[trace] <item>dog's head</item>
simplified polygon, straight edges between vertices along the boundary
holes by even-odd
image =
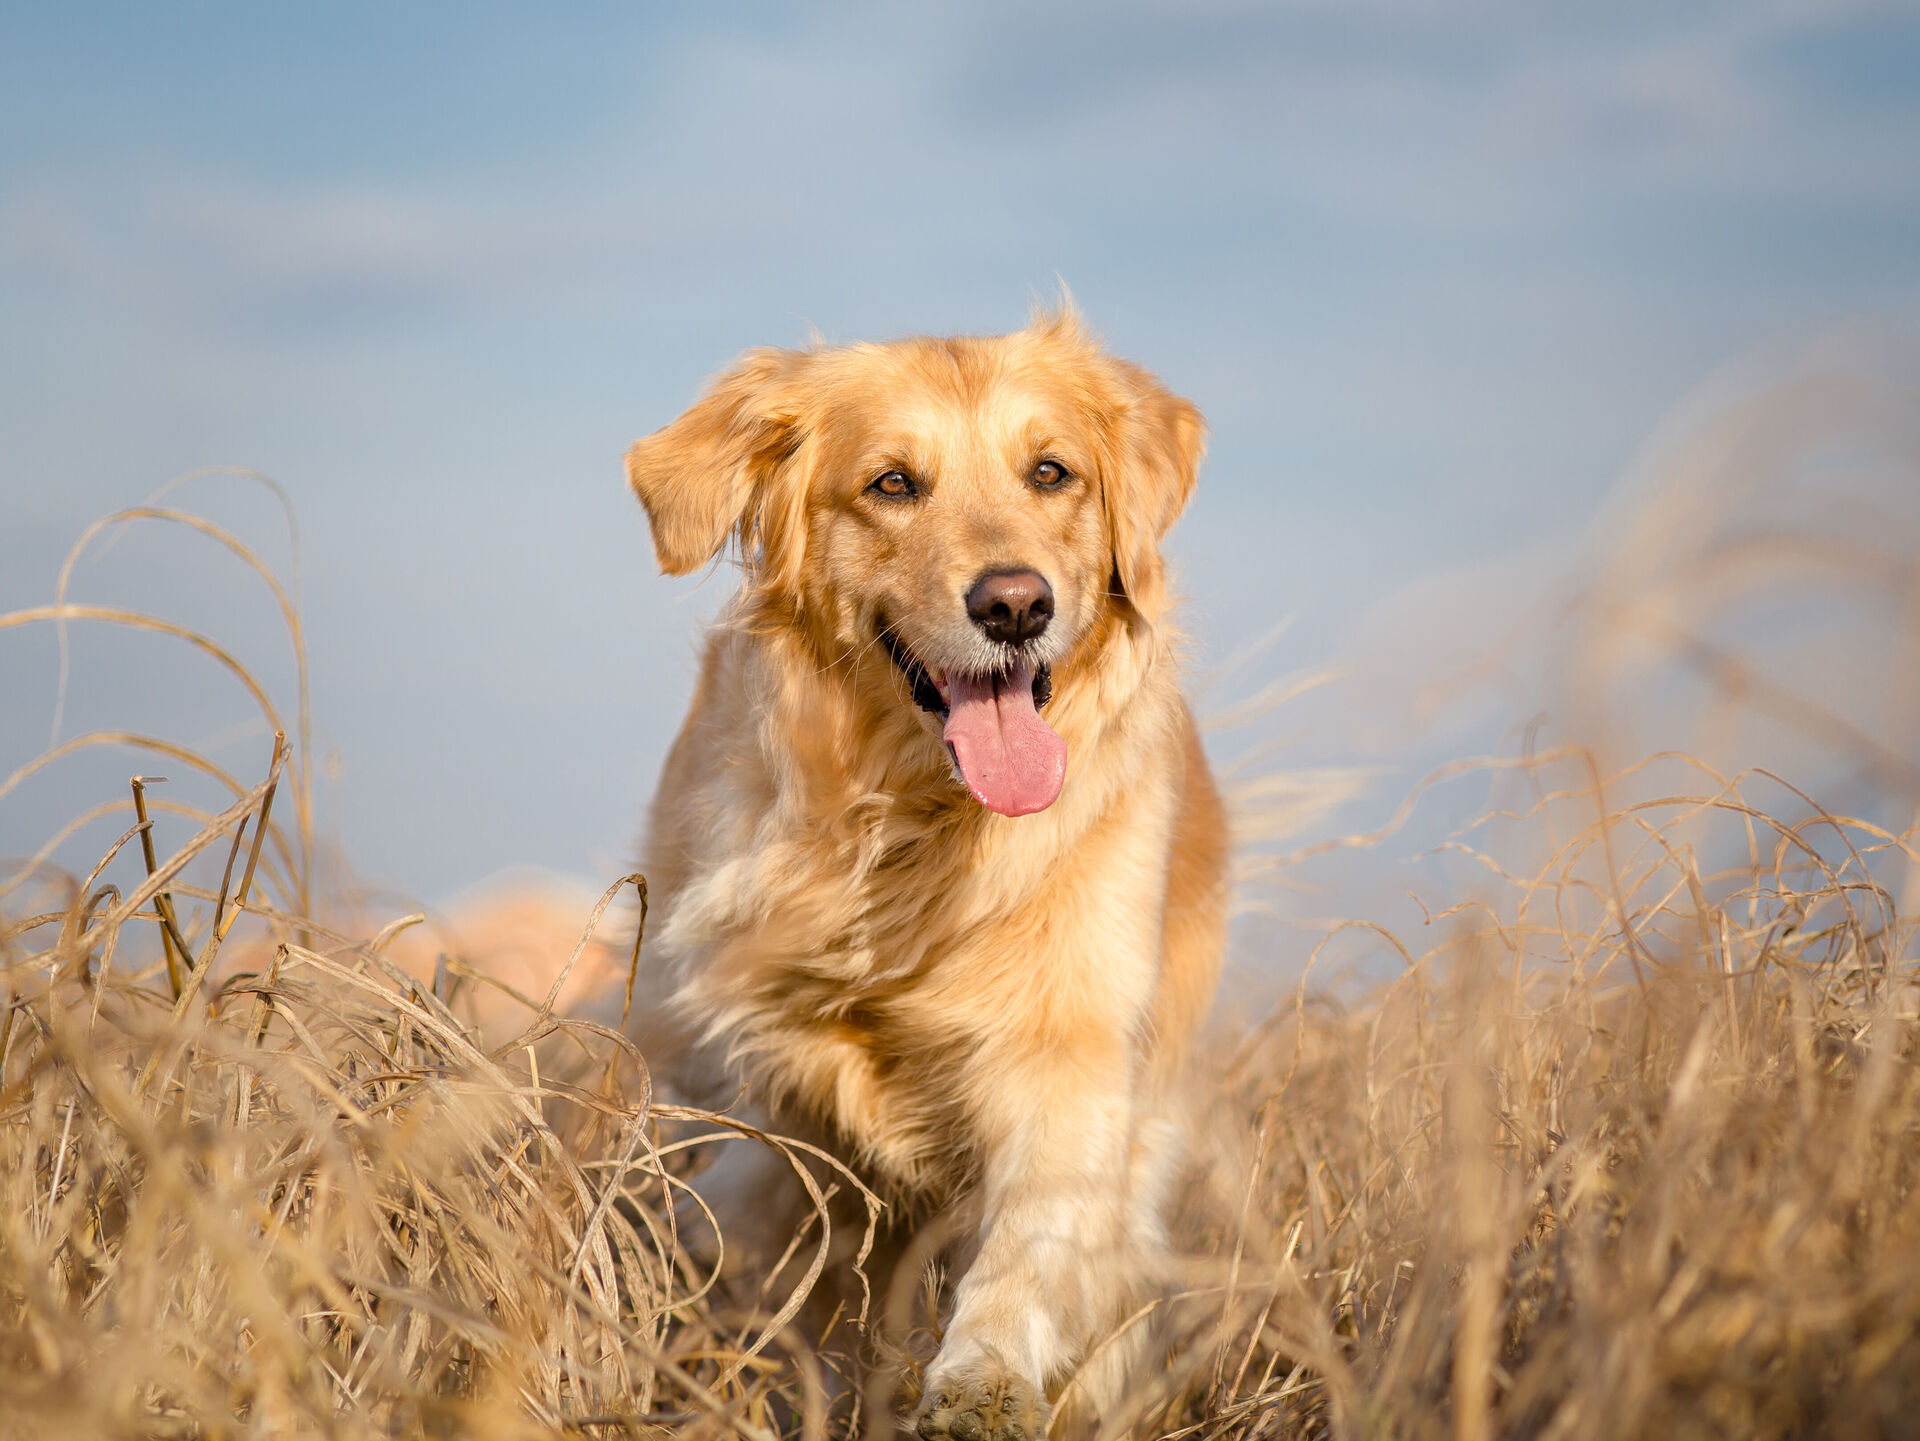
[[[891,703],[911,702],[941,719],[941,734],[968,789],[986,806],[1012,816],[1042,809],[1056,799],[1064,772],[1065,746],[1041,718],[1056,673],[1068,674],[1078,651],[1115,624],[1151,626],[1166,601],[1159,542],[1192,493],[1204,432],[1198,412],[1137,367],[1104,354],[1068,311],[1004,337],[925,338],[809,351],[751,351],[681,418],[630,448],[629,481],[648,511],[661,568],[681,575],[708,563],[734,538],[756,595],[810,637],[824,666],[882,647],[899,673]]]

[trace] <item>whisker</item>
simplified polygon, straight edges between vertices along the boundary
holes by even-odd
[[[861,656],[873,642],[869,641],[863,646],[852,646],[815,669],[814,673],[817,677],[833,670],[852,657],[856,670]]]

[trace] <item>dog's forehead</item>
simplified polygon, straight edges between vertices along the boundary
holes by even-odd
[[[1093,423],[1099,409],[1091,376],[1071,358],[1036,355],[1015,336],[932,341],[918,339],[850,351],[838,367],[822,420],[845,440],[862,447],[1015,452],[1038,444],[1066,442]]]

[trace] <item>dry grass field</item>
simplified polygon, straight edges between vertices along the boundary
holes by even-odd
[[[887,1292],[828,1274],[862,1251],[842,1217],[881,1216],[834,1161],[665,1103],[619,1033],[565,1017],[579,966],[617,987],[630,959],[639,883],[629,877],[568,921],[576,960],[536,995],[504,983],[479,940],[422,942],[427,926],[360,912],[315,893],[310,775],[298,725],[255,774],[221,778],[223,807],[135,811],[136,794],[75,797],[117,836],[89,875],[17,858],[0,887],[0,1436],[882,1436],[938,1330],[936,1245]],[[1322,985],[1314,965],[1271,1017],[1222,1027],[1165,1299],[1136,1317],[1165,1364],[1140,1378],[1128,1435],[1171,1437],[1874,1437],[1920,1428],[1920,989],[1914,942],[1920,841],[1910,823],[1833,815],[1781,778],[1668,753],[1618,762],[1575,746],[1487,764],[1512,802],[1449,841],[1485,879],[1432,911],[1417,941],[1352,921],[1399,960],[1397,977],[1366,990]],[[782,1266],[748,1294],[723,1291],[678,1241],[703,1156],[717,1143],[782,1147],[822,1200]],[[68,745],[131,748],[134,768],[194,769],[195,755],[148,738],[105,732]],[[1715,522],[1693,510],[1674,577],[1711,589]],[[1893,796],[1913,757],[1862,755]],[[808,1298],[831,1284],[849,1300],[826,1319]],[[1892,570],[1914,620],[1912,557]],[[0,618],[0,628],[47,621],[51,607]]]

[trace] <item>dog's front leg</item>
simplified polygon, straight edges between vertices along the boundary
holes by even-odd
[[[1085,1033],[1003,1063],[985,1091],[994,1099],[982,1122],[981,1218],[975,1256],[957,1288],[944,1344],[928,1370],[916,1426],[921,1437],[977,1441],[1028,1441],[1046,1429],[1046,1383],[1062,1374],[1127,1302],[1138,1278],[1126,1211],[1134,1065],[1123,1031],[1091,1044]]]

